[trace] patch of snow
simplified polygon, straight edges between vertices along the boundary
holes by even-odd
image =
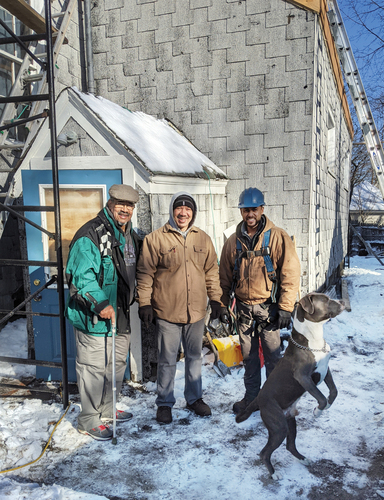
[[[74,86],[73,89],[77,94],[109,128],[113,132],[142,160],[148,169],[154,173],[173,174],[192,174],[203,173],[204,169],[216,174],[226,178],[226,174],[220,169],[207,157],[195,148],[184,136],[179,133],[164,119],[158,119],[142,112],[133,112],[100,96],[82,93]]]
[[[73,395],[69,411],[57,429],[45,454],[35,464],[0,475],[0,499],[83,499],[87,500],[111,498],[128,500],[226,500],[232,498],[274,500],[337,498],[371,498],[383,496],[383,481],[372,473],[375,455],[382,453],[384,438],[384,384],[381,367],[384,363],[384,312],[383,307],[384,271],[373,258],[353,257],[344,278],[348,283],[352,312],[344,312],[324,325],[325,339],[332,349],[330,365],[339,394],[333,405],[318,418],[312,414],[317,402],[307,393],[298,402],[297,433],[297,448],[311,463],[307,466],[293,457],[282,444],[271,457],[281,480],[270,480],[266,469],[257,455],[267,442],[267,433],[258,412],[241,424],[236,424],[231,405],[244,396],[243,367],[237,367],[225,378],[218,377],[210,363],[203,366],[204,400],[212,407],[212,418],[198,418],[185,409],[183,359],[178,363],[175,389],[176,399],[172,424],[163,427],[156,422],[156,383],[146,383],[147,392],[132,389],[119,398],[118,408],[130,410],[134,415],[133,420],[117,425],[117,445],[107,442],[98,442],[77,432],[78,400]],[[44,447],[63,410],[61,404],[21,398],[2,398],[0,405],[0,470],[12,468],[35,459]],[[26,345],[26,324],[23,319],[7,325],[0,333],[0,346],[7,345],[7,354],[17,356]],[[318,387],[327,396],[328,391],[324,383]],[[9,370],[2,364],[2,371],[9,374]]]

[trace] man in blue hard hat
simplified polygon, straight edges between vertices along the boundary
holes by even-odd
[[[264,194],[256,188],[247,188],[240,194],[238,206],[243,219],[237,226],[236,231],[225,243],[222,251],[220,263],[220,283],[223,291],[222,302],[226,305],[236,303],[237,315],[237,324],[245,369],[244,381],[245,387],[245,397],[233,405],[233,411],[237,413],[242,412],[258,394],[261,384],[261,367],[259,353],[259,341],[261,341],[266,369],[266,377],[270,374],[280,357],[280,329],[289,327],[300,283],[300,263],[292,240],[284,230],[275,226],[264,214]]]

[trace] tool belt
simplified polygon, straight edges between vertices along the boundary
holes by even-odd
[[[258,305],[263,309],[269,309],[267,318],[261,321],[257,321],[255,325],[255,333],[260,334],[260,332],[266,328],[270,325],[276,322],[277,319],[278,307],[277,303],[272,302],[271,297],[263,303]],[[237,315],[237,325],[244,325],[250,328],[255,321],[252,314],[248,314],[244,310],[240,310]]]

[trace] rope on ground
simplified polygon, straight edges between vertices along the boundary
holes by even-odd
[[[70,407],[71,404],[70,401],[66,409],[66,410],[62,416],[55,425],[55,426],[43,450],[39,457],[32,461],[26,464],[13,468],[0,471],[0,474],[9,472],[14,471],[33,464],[40,460],[42,456],[43,456],[49,445],[53,435],[56,430],[56,429],[66,415]]]

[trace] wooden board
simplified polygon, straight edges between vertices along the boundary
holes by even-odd
[[[303,7],[318,13],[320,13],[321,5],[321,0],[289,0],[290,2],[291,3],[296,4]]]
[[[0,6],[7,10],[24,24],[38,34],[46,32],[46,28],[45,19],[34,9],[23,0],[0,0]],[[52,32],[55,33],[58,31],[52,27]]]

